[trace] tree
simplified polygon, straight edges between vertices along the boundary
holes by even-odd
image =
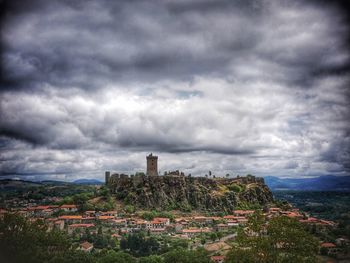
[[[136,234],[132,234],[128,235],[126,239],[122,238],[120,242],[120,247],[122,250],[126,250],[130,252],[132,254],[136,256],[147,256],[158,252],[160,248],[160,246],[157,240],[153,237],[147,237],[142,233],[138,233]]]
[[[267,229],[270,241],[273,246],[274,251],[273,255],[277,261],[282,262],[316,262],[316,255],[318,251],[319,247],[318,241],[310,234],[309,234],[297,220],[286,217],[277,217],[279,218],[272,219]]]
[[[210,238],[213,242],[218,238],[216,232],[215,234],[214,232],[210,234]]]
[[[76,251],[78,250],[72,251],[74,250],[69,250],[65,253],[64,253],[54,256],[50,261],[49,259],[49,263],[94,263],[95,261],[95,259],[89,254],[85,252],[81,251]]]
[[[15,214],[5,214],[3,218],[0,219],[0,254],[2,262],[30,263],[43,262],[93,262],[92,257],[88,255],[81,257],[82,253],[73,249],[67,236],[62,232],[54,230],[48,232],[46,227],[42,221],[31,222],[22,217]]]
[[[163,263],[164,261],[162,257],[157,255],[150,255],[152,256],[144,257],[140,258],[139,263]]]
[[[164,255],[164,263],[209,263],[211,262],[209,257],[207,253],[204,249],[200,249],[192,251],[187,250],[183,249],[177,249],[169,252]]]
[[[116,252],[112,250],[109,250],[107,254],[101,257],[98,261],[98,263],[135,263],[136,261],[133,257],[126,253],[122,252]]]
[[[173,239],[171,242],[171,244],[172,248],[177,249],[181,248],[182,249],[187,249],[189,244],[188,240],[184,239],[176,238],[178,239]]]
[[[135,207],[131,205],[126,205],[124,208],[125,212],[131,214],[129,213],[134,213],[135,211]]]
[[[316,239],[307,232],[297,220],[283,216],[271,219],[268,225],[265,224],[265,219],[261,213],[256,213],[249,219],[247,229],[239,229],[236,240],[239,245],[238,247],[234,247],[228,254],[225,262],[263,262],[261,263],[268,262],[316,262],[316,256],[318,249],[318,243]]]
[[[217,239],[219,239],[219,240],[223,237],[223,233],[221,232],[217,232]]]

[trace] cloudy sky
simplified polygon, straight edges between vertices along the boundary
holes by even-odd
[[[1,17],[0,166],[2,176],[15,178],[69,180],[80,178],[102,178],[105,170],[132,173],[145,170],[145,155],[151,152],[159,155],[159,171],[180,169],[193,175],[203,175],[210,170],[217,175],[250,173],[261,176],[303,177],[329,174],[338,175],[350,175],[350,126],[349,120],[350,84],[349,19],[341,2],[328,1],[210,0],[114,1],[103,0],[89,1],[56,0],[3,1]]]

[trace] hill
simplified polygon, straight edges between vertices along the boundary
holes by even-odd
[[[328,175],[326,176],[315,177],[309,178],[281,178],[270,176],[264,177],[266,183],[272,191],[281,190],[291,190],[324,191],[350,191],[350,176],[336,176]]]
[[[75,184],[90,185],[99,185],[103,184],[102,182],[96,179],[79,179],[72,182]]]
[[[177,209],[185,211],[194,209],[198,210],[217,211],[231,211],[236,208],[250,208],[255,206],[264,205],[273,201],[273,196],[267,185],[265,185],[263,178],[258,178],[251,176],[232,179],[228,179],[220,178],[214,179],[202,177],[174,176],[133,176],[135,177],[110,178],[108,185],[112,193],[114,193],[117,199],[122,201],[127,204],[131,204],[139,208],[146,209]]]
[[[35,182],[22,180],[4,179],[2,180],[0,180],[0,191],[6,191],[19,189],[23,189],[32,187],[36,187],[42,185],[40,182]]]

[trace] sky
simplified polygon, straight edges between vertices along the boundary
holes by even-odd
[[[1,10],[0,143],[0,169],[2,178],[18,178],[30,180],[74,180],[80,178],[103,178],[106,170],[131,174],[146,170],[146,155],[152,152],[159,156],[159,171],[180,170],[195,176],[203,176],[210,171],[217,176],[254,174],[258,176],[303,177],[326,175],[350,176],[350,84],[349,18],[346,14],[345,1],[225,0],[167,0],[159,1],[57,0],[7,1],[1,0]]]

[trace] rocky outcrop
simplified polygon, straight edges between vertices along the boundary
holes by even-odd
[[[273,197],[271,192],[264,182],[262,178],[257,178],[253,176],[230,179],[212,179],[203,177],[169,176],[135,176],[131,178],[127,177],[121,178],[107,184],[115,195],[117,199],[122,200],[126,203],[131,204],[143,209],[172,209],[189,210],[194,209],[198,210],[223,211],[230,211],[238,206],[253,204],[258,204],[263,205],[273,201]]]

